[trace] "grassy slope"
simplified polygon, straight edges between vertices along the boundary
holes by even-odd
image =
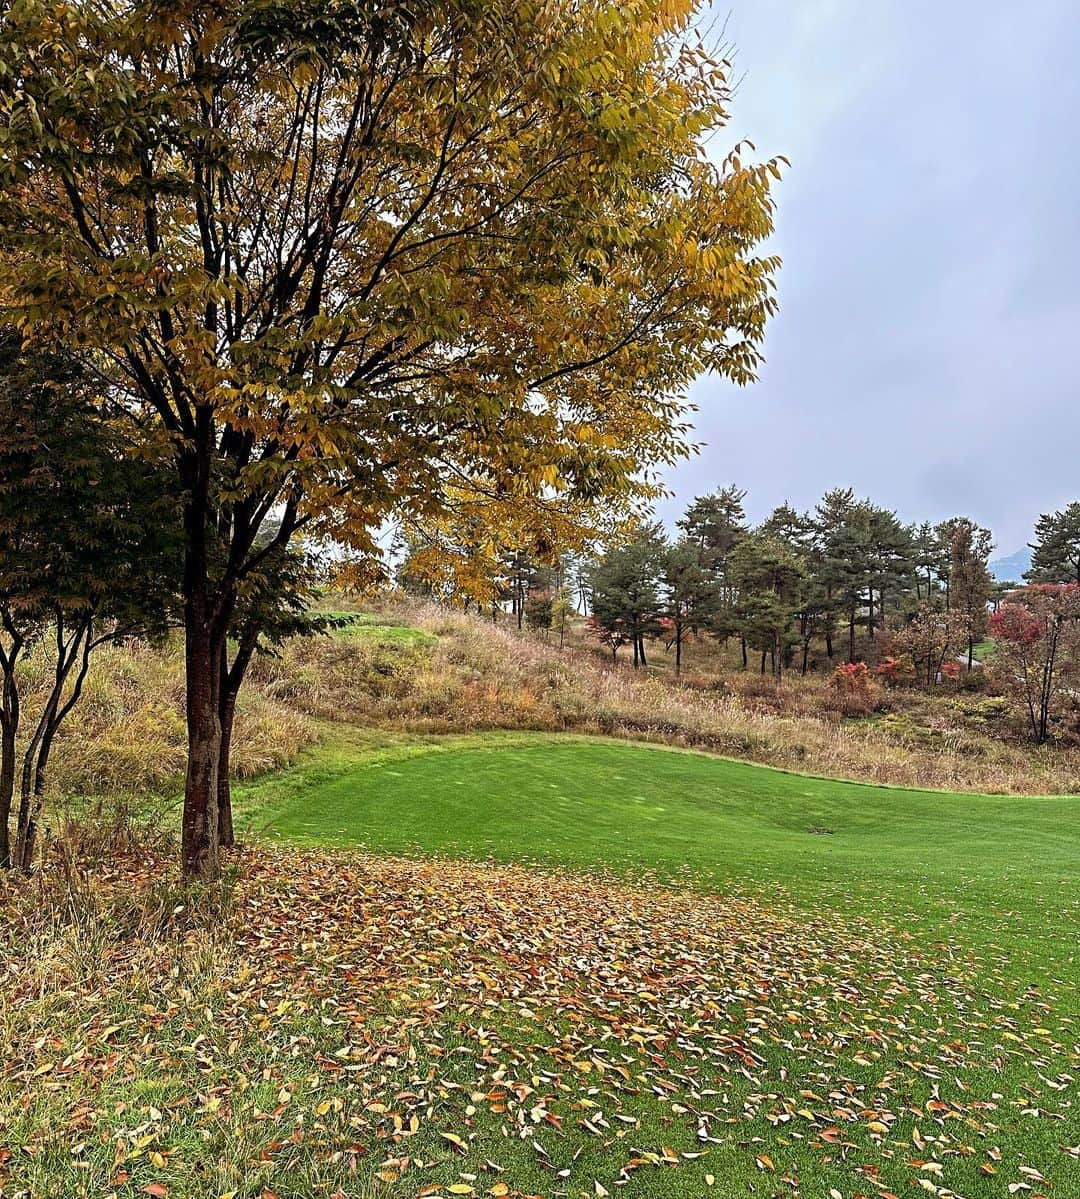
[[[808,777],[693,753],[561,737],[499,734],[385,744],[382,748],[344,743],[309,756],[293,769],[241,794],[249,827],[282,838],[316,843],[359,844],[380,852],[428,852],[656,872],[663,878],[686,877],[711,889],[743,885],[761,894],[782,890],[804,904],[852,909],[900,927],[922,941],[952,933],[1013,955],[1016,971],[1080,979],[1080,802],[1073,798],[1007,798],[884,788]]]
[[[137,1195],[385,1199],[482,1195],[550,1199],[866,1195],[1080,1198],[1077,1017],[1077,800],[960,796],[836,783],[685,752],[577,738],[500,733],[462,738],[340,740],[239,794],[241,821],[290,848],[249,852],[237,892],[238,911],[216,944],[194,931],[175,952],[154,936],[116,939],[112,918],[78,924],[17,962],[0,1028],[14,1049],[0,1083],[0,1191],[46,1196]],[[632,877],[630,888],[577,874],[327,853],[295,845],[363,842],[380,851],[426,851],[609,868]],[[693,884],[665,891],[656,876]],[[161,912],[184,912],[164,892]],[[116,880],[121,907],[130,880]]]
[[[108,920],[81,955],[102,964],[102,981],[79,986],[80,1004],[49,998],[69,973],[66,941],[22,985],[18,971],[0,1026],[16,1049],[7,1080],[0,1074],[0,1178],[35,1195],[162,1194],[178,1199],[236,1193],[237,1198],[491,1195],[648,1197],[920,1193],[986,1198],[1008,1193],[1080,1197],[1080,1131],[1076,1119],[1080,801],[951,795],[833,782],[696,754],[586,738],[517,733],[443,737],[350,734],[340,729],[290,770],[238,789],[241,819],[251,833],[289,845],[365,845],[381,853],[429,853],[615,870],[635,883],[624,890],[577,876],[305,853],[252,854],[245,864],[238,915],[221,945],[191,937],[177,967],[152,938],[115,944]],[[434,645],[430,633],[366,622],[342,633],[346,640]],[[759,1056],[732,1059],[731,1036]],[[665,893],[652,879],[691,884]]]

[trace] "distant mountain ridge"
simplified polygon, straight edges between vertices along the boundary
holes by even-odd
[[[1031,549],[1026,547],[1010,555],[990,560],[988,566],[990,572],[998,582],[1022,582],[1024,574],[1031,568]]]

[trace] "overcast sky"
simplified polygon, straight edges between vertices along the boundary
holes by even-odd
[[[1035,515],[1080,497],[1080,319],[1080,3],[1076,0],[935,0],[735,0],[726,28],[742,78],[722,147],[749,136],[762,158],[784,153],[793,163],[778,191],[776,250],[785,260],[779,283],[780,312],[769,330],[760,382],[744,390],[709,377],[693,387],[700,454],[667,476],[677,498],[660,508],[670,521],[692,496],[732,481],[747,489],[750,516],[758,520],[784,499],[805,509],[832,485],[849,485],[914,521],[964,513],[993,528],[1000,553],[1009,554],[1029,540]]]

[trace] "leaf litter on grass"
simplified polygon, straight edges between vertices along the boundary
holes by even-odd
[[[1079,1195],[1076,1012],[1008,978],[1008,965],[943,941],[933,945],[832,912],[808,913],[784,902],[510,866],[311,852],[259,851],[246,854],[234,912],[214,941],[195,928],[174,941],[116,943],[86,978],[67,978],[62,1002],[41,992],[40,973],[7,947],[6,1020],[15,1043],[0,1076],[0,1195],[272,1196],[567,1196],[712,1194],[889,1196],[918,1190],[933,1195]]]

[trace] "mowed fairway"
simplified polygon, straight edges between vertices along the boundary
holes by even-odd
[[[294,769],[245,792],[248,827],[273,838],[317,844],[356,845],[386,853],[424,853],[612,869],[633,879],[643,874],[723,891],[736,886],[765,897],[781,892],[792,899],[861,913],[924,940],[961,933],[966,943],[997,946],[1014,956],[1015,971],[1080,979],[1080,797],[1025,798],[938,793],[864,785],[798,775],[701,754],[621,743],[539,735],[495,734],[480,737],[430,739],[372,749],[323,751]]]
[[[313,916],[330,959],[364,960],[333,949],[353,919],[380,948],[381,987],[439,1028],[429,1075],[442,1106],[421,1086],[396,1112],[442,1111],[442,1139],[458,1153],[426,1159],[422,1130],[411,1144],[412,1195],[647,1196],[762,1195],[859,1196],[1080,1196],[1080,895],[1080,802],[1073,798],[1015,798],[923,792],[811,778],[690,752],[550,735],[493,734],[325,749],[242,799],[249,834],[265,842],[359,847],[380,857],[345,858],[320,889]],[[385,1086],[407,1086],[390,1071]]]

